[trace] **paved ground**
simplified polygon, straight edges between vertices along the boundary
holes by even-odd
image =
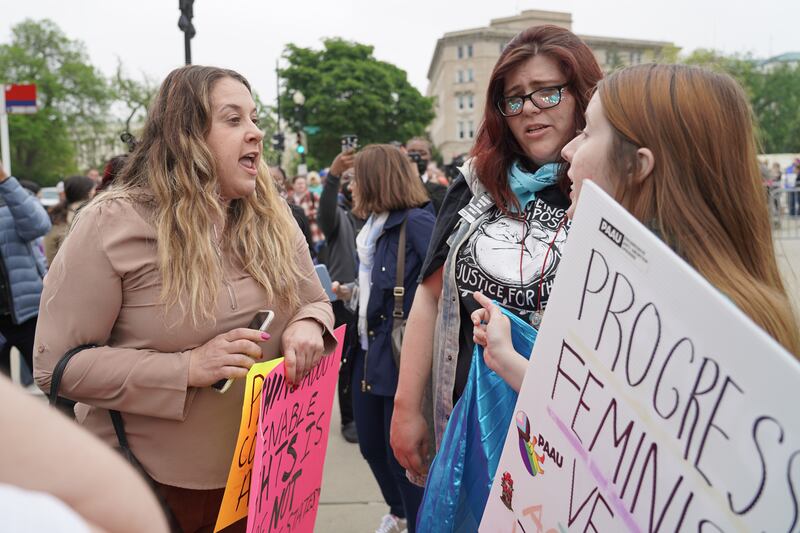
[[[357,444],[348,443],[341,435],[338,402],[337,398],[333,409],[332,420],[324,471],[319,510],[316,523],[315,532],[322,533],[364,533],[373,532],[379,524],[382,516],[388,512],[388,507],[384,503],[378,487],[366,463],[362,458]]]
[[[788,292],[792,298],[797,313],[800,317],[800,239],[777,240],[775,248],[779,266]]]

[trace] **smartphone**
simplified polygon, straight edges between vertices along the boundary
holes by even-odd
[[[344,152],[350,149],[358,149],[358,136],[354,134],[346,134],[341,136],[341,151]]]
[[[248,327],[250,329],[258,329],[259,331],[266,332],[274,318],[275,314],[272,310],[260,310],[255,314]],[[234,378],[229,378],[227,379],[221,379],[212,385],[213,389],[220,393],[224,393],[230,388],[234,381]]]
[[[319,264],[315,266],[316,272],[320,280],[321,284],[329,298],[331,302],[336,301],[338,296],[333,291],[332,286],[332,282],[327,267],[323,264]]]

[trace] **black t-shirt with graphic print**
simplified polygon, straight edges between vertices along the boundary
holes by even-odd
[[[570,201],[555,184],[540,191],[535,199],[526,206],[523,215],[512,217],[504,214],[496,207],[491,207],[483,224],[472,233],[461,247],[456,258],[456,282],[460,298],[460,334],[454,400],[460,397],[467,380],[473,349],[471,314],[478,306],[471,294],[477,290],[503,305],[529,324],[537,308],[545,309],[561,257],[569,226],[566,220],[566,211]],[[472,195],[463,190],[467,184],[454,182],[439,215],[423,271],[423,276],[429,275],[442,265],[449,251],[446,241],[457,225],[458,211],[466,205]]]

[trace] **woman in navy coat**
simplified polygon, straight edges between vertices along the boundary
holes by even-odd
[[[389,532],[414,531],[417,511],[422,495],[422,489],[410,483],[393,454],[388,440],[398,376],[398,369],[392,347],[393,314],[397,281],[398,252],[401,230],[405,224],[405,255],[402,289],[404,317],[408,314],[413,301],[422,264],[425,257],[435,221],[435,216],[426,191],[410,162],[400,150],[390,145],[369,145],[356,155],[354,161],[354,176],[351,186],[354,204],[353,213],[368,220],[357,237],[358,269],[358,290],[351,296],[358,305],[359,345],[354,362],[353,391],[354,415],[361,452],[368,463],[390,509],[376,531]]]

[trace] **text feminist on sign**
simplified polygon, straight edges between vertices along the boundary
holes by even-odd
[[[658,239],[594,185],[588,182],[583,189],[569,240],[514,412],[525,414],[511,425],[481,525],[481,532],[510,531],[520,526],[527,531],[774,531],[796,531],[800,522],[800,420],[795,413],[800,395],[800,366],[795,359]],[[542,441],[560,455],[545,454]]]

